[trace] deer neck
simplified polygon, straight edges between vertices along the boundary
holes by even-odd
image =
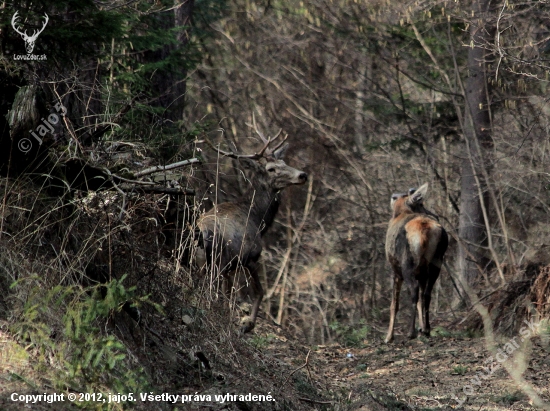
[[[280,204],[279,191],[273,189],[266,183],[255,178],[251,181],[252,185],[246,194],[242,198],[242,204],[250,209],[249,213],[251,221],[255,223],[259,228],[262,235],[272,224]]]

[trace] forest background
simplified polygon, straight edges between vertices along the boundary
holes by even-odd
[[[514,332],[528,313],[548,314],[548,280],[538,280],[539,268],[549,264],[550,175],[548,171],[550,108],[548,97],[550,38],[550,11],[546,1],[367,1],[343,0],[279,1],[270,0],[80,1],[3,2],[0,8],[2,51],[0,62],[0,148],[3,198],[0,237],[5,252],[2,258],[2,311],[10,334],[51,355],[65,373],[57,383],[99,384],[121,362],[127,361],[120,327],[98,326],[97,318],[110,318],[129,302],[140,307],[151,328],[157,315],[196,323],[197,312],[222,312],[219,290],[194,267],[195,243],[193,224],[198,215],[214,203],[233,200],[248,187],[238,163],[221,156],[204,143],[207,139],[227,150],[252,154],[261,146],[256,129],[269,136],[289,134],[287,163],[309,174],[308,184],[286,189],[276,223],[264,238],[263,279],[266,295],[262,308],[264,319],[281,325],[290,334],[311,344],[353,343],[382,335],[388,319],[391,277],[385,258],[384,241],[390,214],[390,195],[429,182],[428,208],[437,214],[451,238],[445,269],[433,292],[432,319],[503,290],[528,296],[533,282],[539,281],[539,307],[521,306],[524,317],[508,316],[499,323],[503,332]],[[39,141],[28,136],[61,108],[66,112]],[[41,31],[30,54],[18,31]],[[141,384],[140,376],[108,377],[110,383]],[[17,55],[46,55],[45,61],[21,60]],[[181,347],[189,343],[153,330]],[[153,172],[147,167],[174,165],[173,169]]]

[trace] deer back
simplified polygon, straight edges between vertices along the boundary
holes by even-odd
[[[406,264],[412,267],[416,267],[430,263],[441,264],[437,255],[438,245],[444,240],[447,241],[447,234],[437,220],[435,215],[424,208],[423,202],[429,185],[425,184],[417,190],[412,190],[407,193],[393,195],[391,205],[393,213],[388,228],[386,239],[386,256],[391,265],[402,267]]]

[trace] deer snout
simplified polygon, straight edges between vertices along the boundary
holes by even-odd
[[[307,174],[305,172],[301,172],[303,173],[300,173],[298,177],[299,179],[300,180],[305,183],[307,180]]]

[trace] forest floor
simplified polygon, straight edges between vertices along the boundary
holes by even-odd
[[[421,337],[411,341],[403,335],[397,335],[393,344],[384,344],[379,335],[372,339],[364,340],[360,348],[346,348],[338,344],[312,347],[308,360],[302,355],[301,361],[309,381],[321,392],[329,393],[339,399],[334,401],[325,409],[356,410],[438,410],[445,409],[482,410],[525,410],[536,409],[528,397],[513,380],[502,365],[507,362],[514,365],[515,370],[522,367],[520,358],[523,354],[527,360],[523,367],[523,377],[546,403],[550,405],[550,346],[548,336],[525,338],[522,346],[512,353],[513,344],[506,347],[512,354],[505,360],[505,353],[498,358],[504,360],[502,364],[488,352],[484,336],[467,336],[462,333],[452,334],[437,326],[430,339]],[[278,356],[288,357],[284,353],[293,353],[287,346],[289,342],[283,342],[276,337],[265,351]],[[504,349],[512,338],[504,337],[497,340],[497,347]],[[314,398],[309,404],[317,404],[317,409],[322,409],[323,401]],[[306,402],[312,399],[304,395],[300,400]],[[521,342],[522,337],[518,335],[514,342]],[[284,358],[288,361],[296,362],[295,358]]]
[[[254,332],[241,338],[249,343],[248,351],[240,354],[240,361],[232,371],[230,362],[212,364],[212,372],[226,375],[224,384],[209,383],[206,374],[202,382],[192,389],[203,393],[241,393],[270,394],[275,402],[228,401],[197,404],[190,403],[166,407],[142,404],[139,409],[205,410],[333,410],[375,411],[380,410],[527,410],[536,409],[500,363],[486,349],[484,337],[447,332],[441,325],[435,328],[430,339],[422,338],[410,340],[400,333],[405,324],[399,324],[394,344],[384,344],[379,335],[363,340],[359,347],[347,348],[339,344],[308,346],[290,336],[282,329],[260,319]],[[55,410],[76,409],[69,403],[48,404],[43,402],[28,404],[10,401],[11,393],[39,393],[51,390],[46,386],[38,387],[32,382],[40,379],[31,365],[32,357],[5,332],[0,332],[0,410]],[[512,364],[518,359],[520,351],[527,359],[523,366],[517,361],[515,368],[521,368],[522,375],[546,403],[550,404],[550,344],[546,335],[525,339],[522,344],[506,361]],[[513,339],[504,337],[496,342],[502,349]],[[236,368],[241,368],[240,377],[236,377]],[[518,335],[514,342],[520,342],[522,337]]]

